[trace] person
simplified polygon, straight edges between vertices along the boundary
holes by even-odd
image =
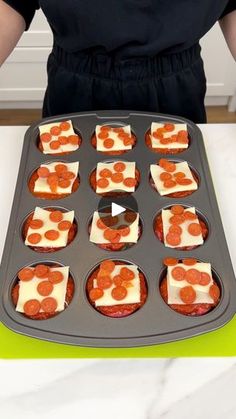
[[[82,1],[66,0],[0,0],[0,66],[12,51],[24,30],[28,30],[36,9],[41,7],[48,20],[54,36],[53,48],[47,62],[48,82],[43,107],[43,117],[74,112],[107,109],[121,109],[167,113],[186,117],[198,123],[207,121],[204,103],[206,88],[206,80],[200,50],[199,41],[218,19],[232,55],[236,58],[236,0],[119,0],[90,0]]]

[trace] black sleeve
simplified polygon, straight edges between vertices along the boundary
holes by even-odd
[[[229,0],[227,5],[224,10],[221,16],[220,15],[220,19],[224,17],[226,15],[230,13],[235,10],[236,10],[236,0]]]
[[[19,0],[2,0],[10,6],[20,14],[21,14],[24,19],[26,23],[26,29],[24,30],[28,30],[29,27],[32,20],[34,16],[36,8],[37,9],[39,9],[39,5],[38,0],[23,0],[25,1]]]

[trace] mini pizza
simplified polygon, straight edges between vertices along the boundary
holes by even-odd
[[[30,192],[37,198],[48,199],[61,199],[66,197],[77,190],[79,186],[79,180],[78,176],[79,162],[70,163],[58,162],[51,162],[53,163],[43,164],[32,174],[28,184]]]
[[[65,121],[56,123],[56,122],[39,126],[40,139],[39,144],[39,149],[45,154],[59,155],[66,154],[76,151],[80,146],[81,142],[81,138],[76,134],[73,128],[72,120]]]
[[[129,162],[115,161],[117,162],[105,163],[97,163],[97,169],[93,171],[90,177],[90,182],[91,186],[95,192],[104,196],[113,196],[122,194],[126,194],[134,192],[139,182],[140,178],[139,171],[135,168],[136,162]]]
[[[184,208],[182,205],[175,205],[168,209],[163,209],[159,215],[156,218],[154,222],[154,229],[155,233],[159,239],[165,246],[181,250],[191,250],[203,244],[208,235],[208,229],[206,223],[197,216],[195,207]]]
[[[141,234],[141,225],[138,213],[132,211],[123,213],[113,217],[105,212],[101,214],[95,210],[90,228],[90,241],[96,244],[101,248],[105,250],[116,251],[121,250],[125,250],[130,247],[137,242]]]
[[[213,277],[210,263],[199,262],[195,259],[187,258],[180,261],[174,258],[166,258],[162,261],[167,267],[167,272],[165,277],[160,284],[160,292],[165,302],[174,310],[182,314],[193,316],[194,315],[199,316],[207,313],[218,305],[220,298],[220,289]]]
[[[97,125],[95,129],[95,133],[91,140],[93,146],[96,150],[104,153],[110,155],[119,155],[131,150],[136,142],[136,137],[132,134],[130,125],[119,127],[114,127],[107,125]]]
[[[86,287],[88,299],[91,304],[96,310],[105,315],[111,317],[125,317],[135,312],[143,306],[147,297],[147,287],[145,278],[136,265],[128,264],[119,261],[105,260],[100,265],[89,277]]]
[[[198,180],[195,174],[190,168],[187,162],[185,161],[178,163],[173,162],[166,159],[160,159],[158,164],[152,164],[150,167],[151,177],[150,181],[152,186],[158,191],[161,196],[176,197],[176,198],[188,196],[198,189]]]
[[[12,297],[13,303],[17,312],[21,313],[27,317],[36,320],[45,320],[55,316],[64,310],[70,303],[73,297],[74,291],[74,283],[69,273],[69,267],[53,266],[49,266],[40,264],[33,267],[25,267],[18,272],[17,281],[16,285],[12,288]]]
[[[70,244],[73,240],[77,232],[77,226],[74,220],[74,211],[62,211],[55,209],[44,209],[36,206],[34,213],[29,216],[25,222],[23,228],[23,237],[25,245],[38,252],[54,252],[63,248]]]
[[[147,132],[145,139],[147,145],[152,151],[161,153],[166,154],[176,154],[185,151],[189,145],[189,141],[187,128],[187,124],[159,123],[153,122],[151,125],[151,130]]]

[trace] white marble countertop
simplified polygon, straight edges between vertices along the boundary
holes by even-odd
[[[157,419],[161,418],[170,419],[195,419],[204,418],[213,419],[234,419],[236,415],[236,401],[234,393],[236,378],[236,358],[212,358],[188,359],[184,359],[83,360],[79,359],[65,360],[30,360],[24,361],[0,360],[0,417],[4,419],[38,419],[58,419],[68,417],[115,419]],[[235,188],[236,180],[236,124],[214,124],[210,125],[199,125],[202,130],[224,228],[235,272],[236,272],[236,248],[235,244],[236,230],[235,216],[236,200]],[[0,188],[2,198],[0,208],[0,259],[2,254],[18,170],[23,139],[26,127],[0,127]]]

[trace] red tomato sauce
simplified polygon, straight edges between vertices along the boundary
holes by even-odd
[[[65,152],[57,153],[53,153],[47,154],[50,156],[61,156],[70,154],[78,150],[74,150],[74,151]],[[40,138],[38,140],[37,147],[40,151],[41,152],[43,153],[43,146],[41,141]],[[77,134],[75,135],[78,135],[78,141],[79,139],[78,147],[80,147],[80,146],[82,142],[82,141],[81,137]]]
[[[219,304],[220,298],[214,303],[210,304],[206,303],[199,304],[201,303],[195,304],[168,304],[167,280],[166,276],[162,281],[160,285],[160,293],[163,299],[168,306],[175,311],[181,314],[189,316],[198,316],[203,315],[209,312]],[[213,280],[214,286],[215,284],[219,290],[218,284]]]
[[[155,219],[154,222],[154,230],[155,234],[159,240],[163,243],[164,243],[164,239],[163,226],[162,217],[160,213]],[[199,219],[199,221],[202,231],[202,233],[204,241],[205,241],[209,233],[208,228],[206,224],[203,220]],[[188,246],[178,247],[174,248],[177,250],[192,250],[200,246],[198,245],[194,245],[196,246]]]
[[[69,304],[71,303],[74,293],[74,282],[71,276],[69,276],[68,280],[66,293],[65,300],[65,304],[64,308],[66,309]],[[61,313],[61,312],[48,313],[42,312],[44,313],[39,313],[35,315],[31,316],[25,315],[27,314],[21,313],[21,314],[28,318],[30,318],[34,320],[45,320],[56,316],[57,315]],[[13,287],[11,295],[13,303],[16,308],[19,296],[19,282]]]
[[[135,146],[137,141],[136,136],[132,133],[131,132],[131,136],[135,142],[131,149],[125,150],[107,151],[99,151],[99,153],[112,156],[117,155],[121,155],[132,150]],[[94,133],[91,138],[91,143],[93,147],[93,148],[97,149],[97,143],[96,134]]]
[[[166,197],[179,198],[183,198],[192,194],[197,191],[195,190],[191,190],[193,191],[184,191],[174,192],[163,196]],[[199,181],[198,177],[194,171],[190,168],[192,175],[198,186],[199,186]],[[157,192],[158,192],[156,188],[155,184],[152,178],[151,174],[150,173],[149,180],[149,181],[153,189]]]
[[[100,313],[109,317],[118,318],[129,316],[135,312],[143,306],[147,298],[147,287],[146,280],[143,274],[139,271],[141,300],[140,303],[129,304],[125,304],[110,306],[104,306],[96,307],[94,302],[89,299],[89,293],[93,286],[93,281],[96,277],[99,270],[98,267],[90,276],[87,281],[86,287],[87,295],[89,301],[92,306]],[[125,262],[120,262],[114,261],[116,265],[120,265]]]
[[[100,196],[109,197],[114,197],[125,196],[130,194],[133,192],[120,191],[122,192],[114,192],[110,191],[112,192],[100,193],[99,194]],[[90,177],[90,185],[96,194],[96,185],[97,184],[96,179],[96,169],[94,169],[91,174]],[[140,181],[140,173],[138,169],[135,169],[135,176],[136,182],[135,191],[139,185]],[[119,184],[117,184],[117,189],[119,189]],[[122,187],[122,184],[121,185]]]
[[[73,241],[76,235],[77,231],[77,225],[74,221],[68,233],[68,238],[67,245],[64,247],[59,247],[55,248],[49,247],[40,247],[28,246],[28,247],[37,252],[42,253],[52,253],[65,248],[67,246]],[[23,241],[25,241],[30,224],[30,223],[33,218],[33,214],[30,214],[24,223],[22,231],[22,235]],[[53,211],[56,209],[51,208],[47,208],[48,211]]]
[[[187,150],[186,148],[178,148],[174,149],[162,148],[153,148],[152,145],[150,136],[151,132],[151,130],[149,130],[145,135],[145,142],[148,148],[151,149],[152,152],[163,154],[177,154]]]
[[[61,194],[53,193],[38,192],[34,192],[35,183],[39,177],[36,170],[31,176],[28,182],[28,185],[29,189],[33,196],[43,199],[56,200],[64,198],[68,196],[77,191],[78,187],[79,189],[80,182],[78,177],[76,178],[72,186],[72,192],[70,193]]]

